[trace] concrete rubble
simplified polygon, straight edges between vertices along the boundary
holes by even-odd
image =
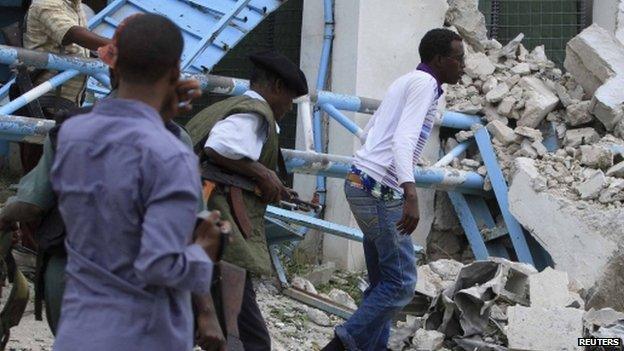
[[[618,296],[624,284],[624,240],[621,236],[624,220],[624,91],[624,46],[610,33],[593,24],[571,40],[566,47],[565,73],[547,58],[543,45],[528,51],[522,44],[523,34],[501,47],[490,45],[475,46],[472,40],[467,40],[466,60],[471,66],[459,85],[446,87],[447,109],[452,110],[469,102],[480,109],[478,113],[492,138],[493,145],[505,178],[510,186],[509,203],[511,213],[550,255],[555,269],[565,272],[583,287],[569,300],[579,307],[586,303],[588,308],[613,308],[624,312],[624,302]],[[487,175],[477,148],[470,148],[448,166],[466,169],[467,158],[471,169]],[[463,131],[443,141],[443,145],[451,145],[471,139],[476,131]],[[433,231],[435,238],[429,241],[438,245],[452,236]],[[452,258],[463,262],[463,246]],[[449,25],[457,26],[450,20]]]
[[[398,322],[389,342],[390,350],[491,350],[498,351],[517,350],[532,351],[555,350],[581,350],[577,345],[577,338],[593,335],[617,333],[620,327],[624,329],[624,313],[609,309],[584,311],[584,300],[578,295],[579,287],[577,282],[568,278],[568,273],[549,268],[539,273],[531,266],[498,258],[492,258],[487,261],[477,261],[467,265],[449,260],[438,260],[425,265],[437,276],[418,277],[435,285],[435,280],[454,278],[453,282],[432,298],[429,309],[422,315],[410,316],[403,322]],[[555,335],[559,337],[544,337]]]

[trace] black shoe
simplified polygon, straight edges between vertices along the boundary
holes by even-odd
[[[341,341],[336,335],[321,351],[344,351],[346,350]]]

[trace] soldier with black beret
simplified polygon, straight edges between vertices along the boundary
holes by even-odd
[[[212,105],[193,117],[186,126],[190,134],[195,148],[203,162],[209,162],[218,169],[246,177],[255,184],[258,191],[247,191],[233,185],[214,180],[206,180],[204,193],[209,209],[220,211],[223,219],[233,223],[232,242],[227,246],[223,260],[246,269],[247,275],[242,306],[238,320],[239,334],[245,350],[270,350],[270,337],[263,318],[256,302],[251,277],[270,276],[273,272],[264,229],[264,215],[268,204],[290,199],[296,194],[284,185],[276,173],[284,173],[283,167],[279,167],[281,157],[278,140],[278,123],[292,107],[292,100],[308,93],[307,80],[299,67],[283,55],[273,51],[264,51],[249,56],[254,65],[249,90],[241,96],[232,97]]]

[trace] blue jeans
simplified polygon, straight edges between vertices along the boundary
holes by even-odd
[[[346,323],[336,328],[336,334],[348,350],[377,351],[386,349],[393,317],[413,299],[417,275],[413,243],[409,235],[401,235],[396,228],[396,223],[401,219],[403,208],[403,199],[383,201],[374,197],[365,191],[352,186],[347,183],[345,185],[345,193],[352,212],[364,236],[364,251],[370,285],[364,293],[363,301],[357,310]]]

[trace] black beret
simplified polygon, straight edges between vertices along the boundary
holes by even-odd
[[[298,66],[285,56],[275,51],[270,50],[256,53],[249,56],[250,60],[258,67],[269,71],[282,78],[288,87],[296,92],[297,96],[300,96],[308,94],[308,87],[306,78],[303,72],[299,68]]]

